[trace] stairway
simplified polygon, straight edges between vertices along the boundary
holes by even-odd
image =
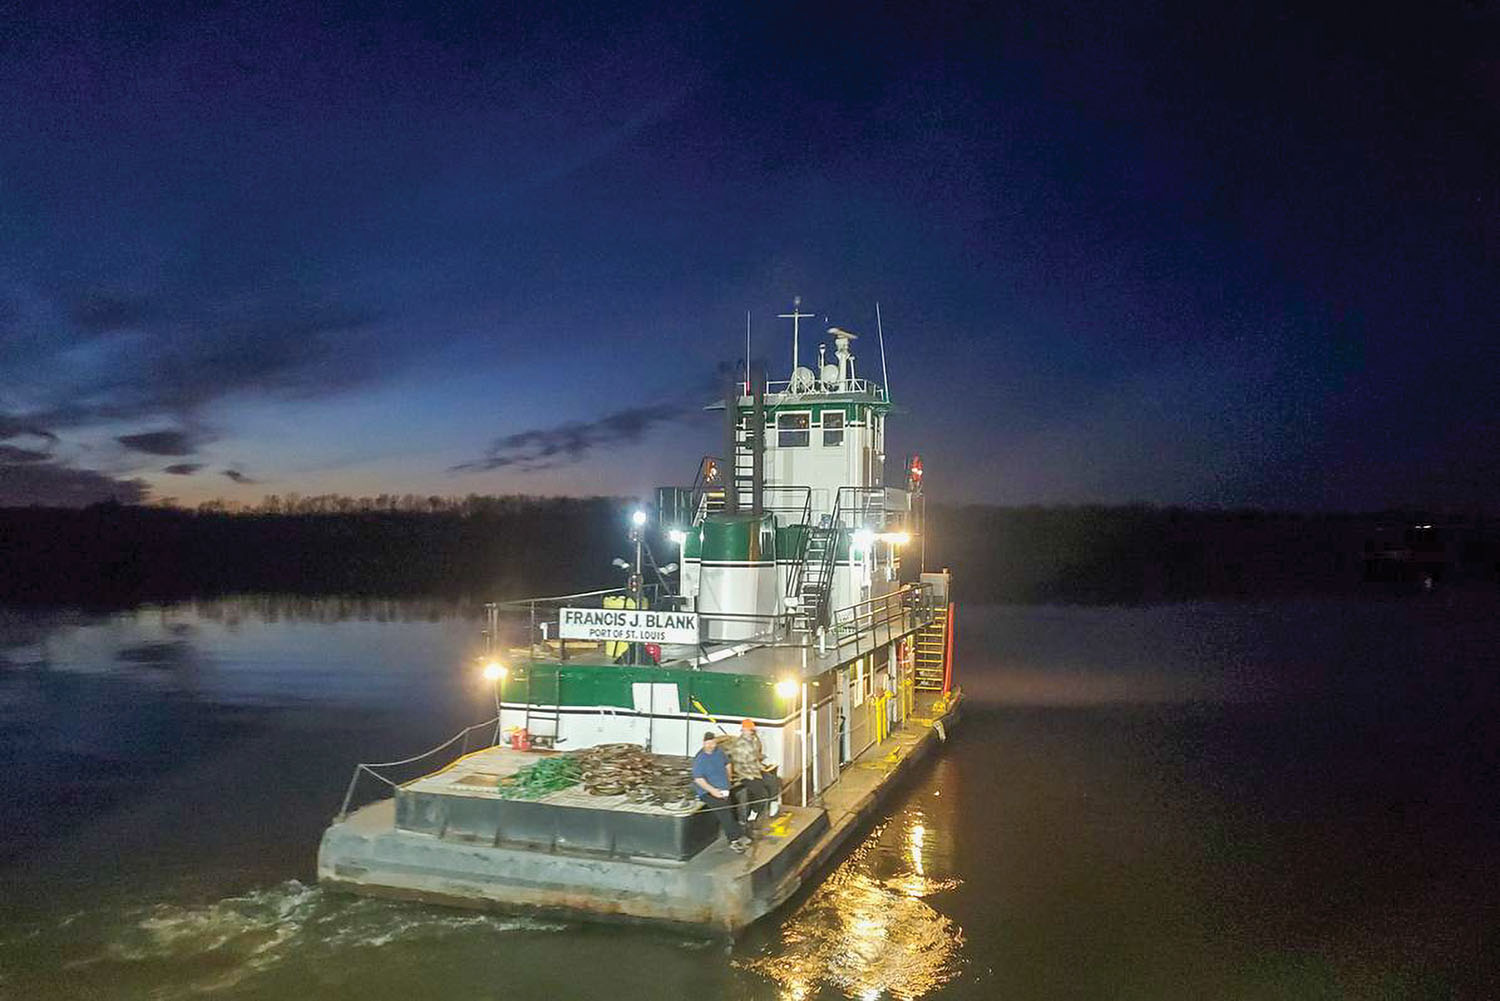
[[[916,636],[914,668],[914,685],[917,690],[928,691],[942,691],[944,687],[948,630],[948,606],[944,604],[935,608],[934,617]]]
[[[805,551],[798,568],[795,593],[798,599],[797,611],[793,620],[794,628],[811,632],[823,623],[836,565],[836,554],[839,532],[836,521],[832,526],[809,526]]]

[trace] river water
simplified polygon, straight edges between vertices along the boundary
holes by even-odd
[[[0,997],[20,999],[139,998],[612,998],[1352,998],[1499,997],[1496,890],[1499,886],[1500,606],[1491,595],[1434,594],[1411,597],[1119,608],[961,608],[959,671],[969,695],[965,718],[942,755],[914,779],[822,884],[733,946],[654,931],[469,913],[327,894],[314,885],[315,848],[355,763],[420,751],[487,714],[489,693],[472,670],[479,624],[469,608],[441,604],[250,598],[112,613],[0,611]]]

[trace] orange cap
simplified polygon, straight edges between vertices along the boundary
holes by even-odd
[[[756,728],[755,720],[746,718],[742,721],[741,725],[742,729],[748,729],[752,730]]]

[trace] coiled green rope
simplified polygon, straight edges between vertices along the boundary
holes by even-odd
[[[517,770],[513,775],[501,777],[498,784],[498,791],[502,798],[513,799],[537,799],[549,793],[571,787],[581,781],[582,773],[578,760],[570,755],[557,755],[542,758]]]

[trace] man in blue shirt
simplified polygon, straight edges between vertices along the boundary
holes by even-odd
[[[749,844],[730,801],[729,761],[725,753],[717,748],[715,735],[711,732],[705,732],[701,749],[692,760],[692,776],[698,797],[718,821],[733,851],[743,853]]]

